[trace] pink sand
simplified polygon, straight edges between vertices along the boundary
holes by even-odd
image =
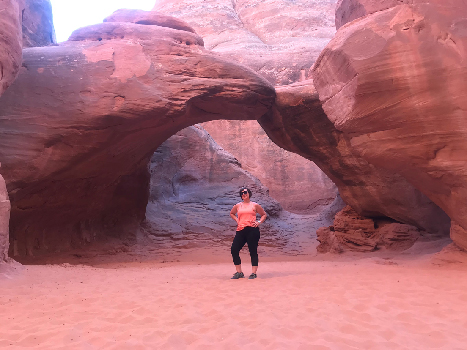
[[[326,261],[264,262],[260,267],[257,280],[229,280],[234,268],[231,264],[164,264],[147,262],[120,266],[48,265],[25,266],[16,274],[0,273],[0,349],[172,349],[311,349],[315,350],[378,349],[428,349],[465,350],[467,346],[467,264],[443,256],[406,260],[369,257],[355,260]]]

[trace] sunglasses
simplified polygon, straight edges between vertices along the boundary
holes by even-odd
[[[241,195],[247,194],[249,192],[247,191],[243,191],[239,193],[241,193]]]

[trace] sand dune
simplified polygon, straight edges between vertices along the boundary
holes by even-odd
[[[11,349],[287,349],[341,350],[350,349],[428,349],[465,350],[467,342],[467,291],[466,264],[440,259],[403,260],[374,258],[370,257],[353,261],[323,261],[267,262],[261,264],[258,279],[229,280],[234,268],[229,264],[164,264],[147,262],[116,268],[104,264],[97,267],[64,264],[60,265],[26,266],[16,274],[0,275],[0,349]]]

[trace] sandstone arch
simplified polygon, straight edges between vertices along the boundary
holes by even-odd
[[[58,46],[25,49],[23,66],[17,80],[0,101],[0,157],[12,204],[11,236],[13,240],[18,240],[18,254],[31,254],[35,248],[46,248],[52,251],[90,240],[101,231],[118,235],[140,222],[144,215],[148,192],[147,164],[152,153],[167,138],[184,127],[207,120],[236,118],[257,119],[269,109],[274,99],[274,90],[267,82],[247,68],[221,58],[205,50],[202,39],[194,33],[164,27],[126,23],[104,23],[76,31],[70,41]]]
[[[338,27],[352,19],[393,6],[396,1],[367,1],[360,7],[357,1],[338,1],[336,17],[334,13],[336,1],[323,2],[314,0],[287,1],[283,0],[249,1],[210,1],[186,0],[181,1],[165,0],[157,2],[154,9],[188,21],[204,39],[207,47],[226,57],[232,57],[250,67],[256,72],[275,84],[278,97],[271,113],[261,118],[260,123],[272,140],[282,147],[317,163],[324,172],[335,182],[346,201],[363,216],[387,216],[432,232],[447,234],[450,218],[435,204],[398,173],[372,164],[358,154],[350,143],[350,138],[331,123],[323,111],[312,78],[312,72],[308,70],[318,57],[317,53],[322,50],[335,33],[334,18]],[[320,14],[318,21],[316,15],[317,10]]]
[[[204,49],[202,39],[190,30],[180,30],[180,23],[175,21],[178,29],[156,25],[153,19],[142,19],[146,24],[109,22],[76,31],[69,41],[56,47],[25,49],[23,67],[17,81],[0,101],[0,158],[13,205],[11,230],[13,239],[18,241],[18,254],[33,254],[34,249],[57,250],[90,241],[105,232],[115,235],[132,232],[144,217],[148,194],[148,161],[157,146],[174,133],[194,123],[218,119],[260,119],[262,126],[276,143],[317,162],[339,186],[347,202],[361,213],[373,216],[384,215],[432,231],[445,231],[449,218],[435,205],[398,174],[376,167],[354,152],[347,135],[336,129],[324,114],[312,81],[277,89],[278,98],[274,106],[275,91],[269,83],[249,69]]]

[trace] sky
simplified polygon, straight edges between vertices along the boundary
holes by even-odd
[[[151,10],[154,6],[157,0],[80,0],[76,1],[68,0],[51,0],[52,6],[54,24],[57,41],[60,42],[67,40],[73,31],[78,28],[93,24],[101,23],[103,19],[111,14],[116,10],[121,8]]]

